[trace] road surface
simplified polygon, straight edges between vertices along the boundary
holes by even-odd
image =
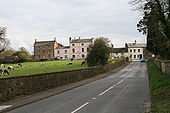
[[[95,81],[83,86],[73,89],[57,95],[39,101],[28,105],[23,106],[19,108],[18,108],[8,112],[11,113],[144,113],[146,110],[146,105],[148,101],[149,96],[148,81],[148,75],[147,70],[146,63],[138,62],[132,62],[120,71],[116,73],[112,74],[105,78]]]

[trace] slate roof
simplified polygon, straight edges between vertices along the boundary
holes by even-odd
[[[127,53],[128,51],[128,49],[126,48],[113,48],[112,51],[114,53]]]
[[[34,45],[35,46],[43,46],[54,45],[56,41],[37,41],[39,42],[35,42]]]
[[[138,48],[142,47],[146,47],[146,44],[142,43],[126,43],[126,47],[131,48],[137,48],[140,47]]]
[[[69,42],[72,43],[85,43],[92,42],[93,38],[89,39],[73,39]]]

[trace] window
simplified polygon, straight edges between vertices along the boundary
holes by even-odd
[[[84,48],[82,48],[82,52],[84,52]]]
[[[50,49],[49,48],[48,53],[50,53]]]
[[[67,50],[65,50],[65,53],[67,53]]]
[[[121,53],[121,55],[124,55],[124,53]]]
[[[136,49],[134,49],[134,52],[136,52]]]
[[[83,46],[84,46],[84,43],[80,44]]]
[[[72,49],[73,54],[75,51],[75,49]]]
[[[87,48],[87,52],[89,52],[89,48]]]
[[[72,46],[75,46],[75,44],[72,44]]]
[[[72,58],[75,58],[75,55],[72,55]]]
[[[132,49],[130,49],[130,52],[132,52]]]
[[[45,53],[45,50],[43,50],[43,53]]]
[[[60,51],[58,49],[57,53],[60,54]]]
[[[118,53],[115,54],[118,55]]]
[[[134,55],[134,58],[136,58],[136,55]]]
[[[140,52],[140,49],[138,49],[138,52]]]
[[[48,56],[50,59],[50,54]]]
[[[84,56],[86,55],[82,54],[82,58],[86,57]]]
[[[65,59],[67,59],[67,55],[65,55]]]

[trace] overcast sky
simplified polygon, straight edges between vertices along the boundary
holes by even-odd
[[[135,39],[138,42],[145,42],[146,39],[136,30],[136,25],[140,18],[139,14],[138,14],[132,10],[132,6],[128,4],[129,0],[0,0],[1,5],[0,10],[0,27],[7,27],[7,38],[9,38],[11,42],[11,47],[17,50],[20,47],[26,47],[29,51],[33,52],[33,45],[35,38],[38,40],[53,40],[55,36],[58,42],[64,45],[68,45],[68,37],[80,37],[84,38],[89,37],[99,37],[101,36],[109,38],[113,44],[117,47],[123,47],[126,42],[134,42]]]

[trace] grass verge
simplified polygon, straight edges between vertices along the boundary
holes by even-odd
[[[153,60],[148,60],[148,64],[149,80],[150,84],[151,100],[151,112],[154,113],[170,113],[170,75],[167,75],[161,72],[157,66],[151,61]]]

